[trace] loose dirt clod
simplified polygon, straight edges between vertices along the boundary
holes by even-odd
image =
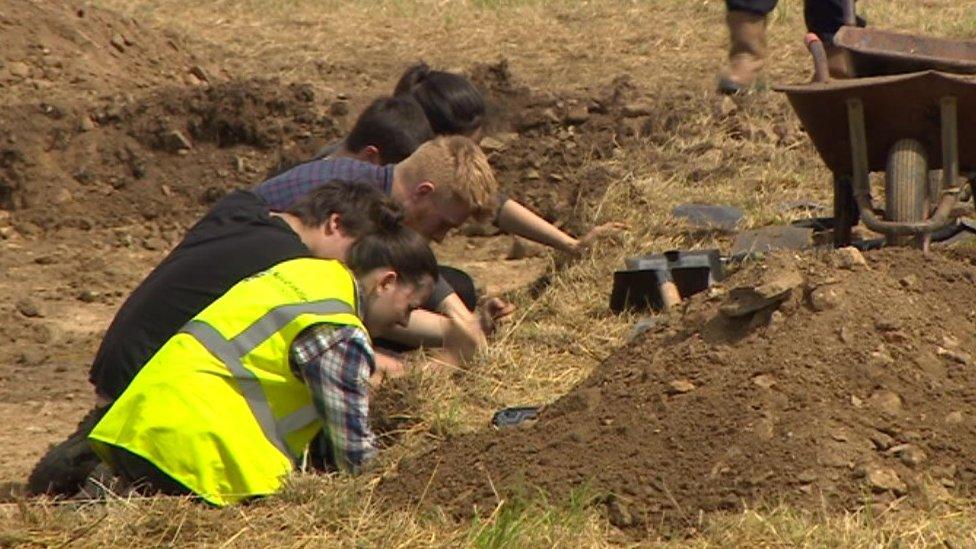
[[[801,299],[795,307],[781,308],[775,331],[719,312],[726,305],[703,294],[689,299],[684,319],[651,328],[602,364],[589,378],[545,410],[535,425],[512,432],[484,432],[452,438],[428,455],[400,463],[398,473],[385,479],[378,490],[387,501],[440,506],[459,518],[494,509],[497,497],[536,487],[557,498],[584,483],[600,494],[627,494],[634,481],[643,487],[624,506],[612,499],[607,503],[612,522],[628,529],[644,524],[695,524],[703,512],[785,501],[796,507],[852,509],[865,504],[865,493],[874,493],[881,504],[907,494],[906,505],[927,500],[914,491],[928,475],[962,496],[970,493],[976,477],[976,433],[959,410],[968,410],[976,397],[976,369],[942,364],[944,359],[922,369],[914,359],[921,354],[935,355],[948,340],[961,352],[976,350],[976,337],[967,316],[976,304],[970,281],[976,274],[976,257],[965,255],[923,257],[919,251],[886,250],[867,254],[871,269],[839,267],[831,255],[772,256],[763,264],[749,265],[726,281],[726,286],[756,289],[768,283],[770,297],[798,290],[796,278],[805,286],[837,288],[838,299],[829,307],[816,307]],[[899,282],[910,275],[925,283],[926,291],[921,294]],[[598,389],[603,398],[581,407],[581,395]],[[848,334],[838,338],[838,325]]]

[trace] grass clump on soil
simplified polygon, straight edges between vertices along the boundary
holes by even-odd
[[[480,549],[497,549],[507,547],[548,547],[565,544],[576,544],[586,536],[599,536],[605,528],[595,518],[592,508],[592,497],[584,486],[573,491],[562,505],[554,506],[547,502],[544,494],[538,494],[535,498],[522,496],[498,505],[486,518],[474,517],[465,542]]]

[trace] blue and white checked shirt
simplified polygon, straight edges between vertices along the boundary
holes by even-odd
[[[356,474],[377,452],[376,440],[369,424],[369,378],[375,367],[374,354],[366,333],[357,327],[320,324],[308,328],[293,341],[291,348],[291,367],[296,376],[304,380],[311,393],[314,404],[324,423],[324,431],[331,454],[331,464],[340,470]]]

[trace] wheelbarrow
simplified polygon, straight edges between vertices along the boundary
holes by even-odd
[[[806,42],[814,60],[815,76],[813,83],[778,87],[785,94],[834,178],[834,245],[851,245],[852,228],[860,219],[870,230],[884,234],[889,245],[917,244],[926,249],[934,233],[946,234],[946,228],[954,225],[961,194],[960,173],[976,171],[976,76],[976,42],[945,40],[856,27],[852,0],[846,0],[844,25],[834,37],[834,45],[847,51],[855,72],[853,79],[829,80],[823,45],[815,35],[807,35]],[[885,208],[876,208],[870,195],[869,172],[885,172]],[[941,181],[929,177],[929,171],[942,169]]]

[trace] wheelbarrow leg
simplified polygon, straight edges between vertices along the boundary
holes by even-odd
[[[834,227],[833,238],[835,247],[842,247],[849,246],[852,241],[852,227],[858,223],[858,210],[854,200],[851,175],[835,173],[833,177],[834,205]]]

